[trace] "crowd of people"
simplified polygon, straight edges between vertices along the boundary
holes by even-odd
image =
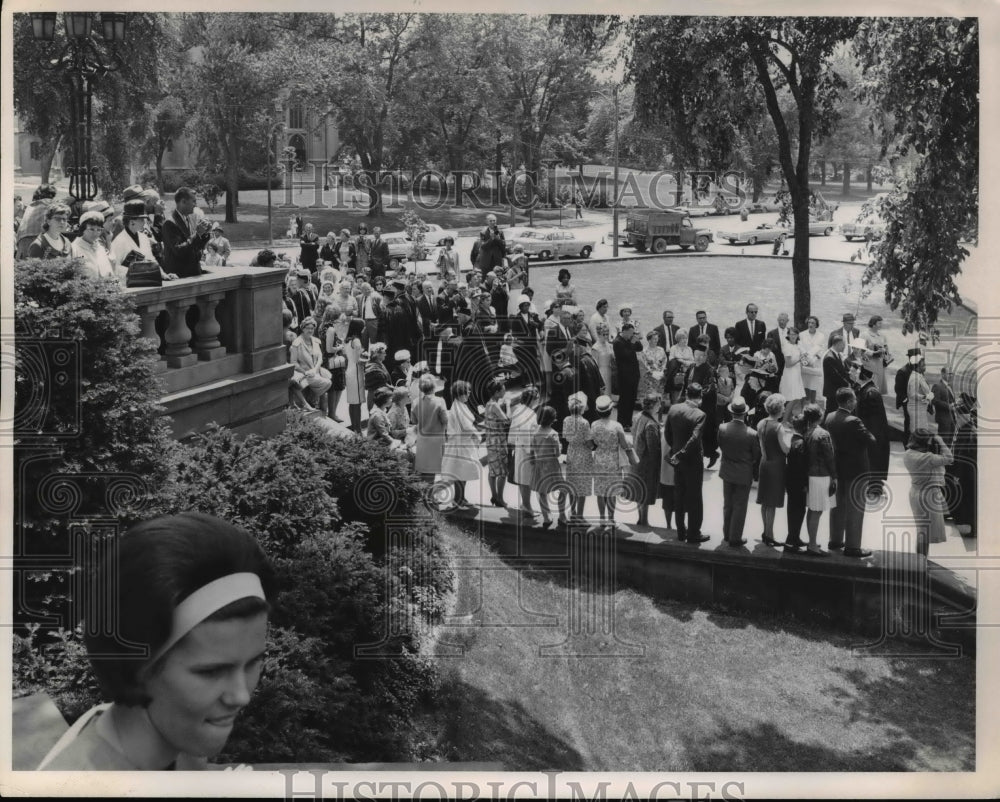
[[[285,270],[282,316],[292,370],[290,403],[321,411],[337,423],[400,452],[430,482],[439,476],[454,488],[453,509],[469,507],[463,486],[487,467],[492,504],[503,507],[506,483],[519,485],[522,511],[534,515],[531,493],[536,494],[541,527],[553,525],[553,506],[559,522],[581,514],[586,497],[596,496],[601,527],[613,524],[617,497],[628,496],[638,505],[638,524],[648,526],[648,510],[658,500],[680,539],[701,543],[703,473],[719,463],[725,501],[723,534],[728,544],[741,546],[750,489],[756,483],[765,544],[822,555],[816,536],[819,517],[829,510],[829,549],[860,558],[870,554],[860,546],[865,502],[882,496],[889,467],[890,431],[884,404],[891,354],[877,314],[862,331],[849,311],[829,333],[813,315],[800,331],[783,312],[770,330],[751,302],[740,320],[721,328],[699,309],[691,326],[681,326],[668,308],[655,326],[636,319],[631,303],[598,299],[590,314],[566,267],[559,270],[551,300],[537,304],[523,250],[508,247],[494,215],[489,215],[464,266],[451,240],[445,240],[429,273],[409,273],[404,263],[393,269],[379,227],[329,232],[322,242],[310,223],[303,223],[296,262],[265,249],[251,264]],[[97,274],[115,277],[130,258],[158,264],[164,280],[199,274],[206,264],[226,264],[229,242],[199,214],[192,189],[180,188],[169,217],[156,191],[130,186],[121,217],[103,200],[81,206],[74,240],[66,234],[72,212],[43,185],[18,224],[19,253],[40,258],[77,254]],[[954,390],[947,366],[933,386],[927,384],[922,337],[895,376],[896,407],[903,410],[908,469],[920,492],[922,549],[943,537],[943,515],[951,515],[964,535],[974,535],[976,400]],[[784,505],[788,515],[788,537],[780,545],[773,535],[776,510]],[[808,545],[799,535],[806,522]]]

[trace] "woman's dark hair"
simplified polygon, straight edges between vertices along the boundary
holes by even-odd
[[[93,586],[98,597],[85,617],[84,638],[90,660],[106,699],[131,706],[148,704],[139,675],[148,663],[148,659],[170,639],[174,609],[186,598],[209,583],[227,575],[246,572],[258,575],[266,598],[273,598],[276,589],[273,568],[259,544],[249,533],[225,521],[203,513],[191,512],[162,517],[136,524],[116,541],[97,574]],[[212,622],[251,617],[269,609],[267,601],[249,596],[231,603],[204,619]],[[110,591],[108,599],[99,597]]]
[[[735,340],[737,336],[737,330],[733,327],[729,327],[725,329],[724,338],[727,339],[731,338]]]
[[[537,419],[539,427],[547,427],[552,425],[556,419],[557,414],[554,408],[548,405],[544,405],[537,411]]]
[[[557,280],[562,281],[564,278],[568,280],[572,278],[569,270],[565,268],[561,268],[558,273]]]
[[[870,328],[883,321],[883,317],[879,315],[874,315],[869,319],[868,326]]]
[[[348,324],[348,327],[346,335],[346,340],[350,340],[355,337],[361,337],[365,329],[365,325],[363,320],[359,318],[351,318]]]
[[[53,216],[60,215],[64,216],[68,219],[72,214],[72,209],[67,204],[61,203],[53,203],[47,208],[42,226],[43,231],[48,231],[49,226],[49,222]]]
[[[763,343],[763,346],[774,352],[779,350],[778,342],[772,337],[766,337]]]
[[[823,415],[823,411],[817,404],[807,404],[804,408],[802,414],[807,426],[817,423],[822,420]]]

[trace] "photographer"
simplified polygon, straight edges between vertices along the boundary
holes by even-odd
[[[203,272],[200,265],[202,254],[210,238],[211,222],[195,214],[196,196],[195,191],[187,187],[180,187],[175,194],[175,209],[170,218],[164,221],[162,232],[164,245],[163,266],[167,273],[172,273],[182,278],[197,276]]]
[[[504,235],[497,227],[497,217],[491,213],[487,218],[487,225],[479,234],[479,247],[474,260],[475,267],[481,271],[484,281],[487,273],[495,267],[503,265],[506,254],[506,247]]]

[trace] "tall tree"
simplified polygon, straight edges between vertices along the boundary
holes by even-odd
[[[979,138],[979,26],[976,18],[904,18],[866,20],[854,43],[866,70],[867,94],[876,106],[895,114],[891,131],[900,137],[899,155],[917,154],[914,169],[880,205],[879,211],[886,223],[886,237],[874,246],[866,281],[882,280],[890,307],[899,311],[909,329],[927,330],[937,319],[940,311],[961,300],[954,280],[969,252],[960,243],[978,236]]]
[[[809,253],[808,221],[810,208],[809,167],[813,138],[827,130],[844,81],[831,66],[830,57],[838,45],[853,38],[860,22],[854,18],[794,18],[784,17],[674,18],[637,18],[629,24],[631,48],[629,76],[636,83],[639,106],[654,109],[670,104],[680,133],[687,128],[697,133],[697,121],[703,110],[714,103],[713,91],[725,82],[732,90],[760,93],[776,134],[778,162],[790,193],[795,230],[795,245],[792,260],[795,321],[801,326],[810,312]],[[680,51],[678,36],[695,50],[693,56]],[[701,68],[691,69],[694,56]]]

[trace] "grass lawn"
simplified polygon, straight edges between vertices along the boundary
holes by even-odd
[[[457,616],[466,614],[465,627],[442,630],[441,642],[464,647],[464,657],[440,661],[444,679],[432,725],[437,733],[439,755],[454,761],[501,761],[508,770],[631,771],[967,771],[975,768],[975,660],[937,660],[852,656],[858,637],[809,629],[788,619],[743,618],[676,602],[657,602],[633,591],[618,591],[613,597],[583,596],[587,605],[613,602],[616,638],[642,648],[641,657],[599,656],[616,648],[612,638],[595,636],[588,641],[599,657],[540,657],[540,648],[565,638],[568,592],[563,578],[542,572],[513,571],[496,557],[497,570],[459,572]],[[441,535],[457,554],[480,555],[490,552],[479,541],[446,527]]]

